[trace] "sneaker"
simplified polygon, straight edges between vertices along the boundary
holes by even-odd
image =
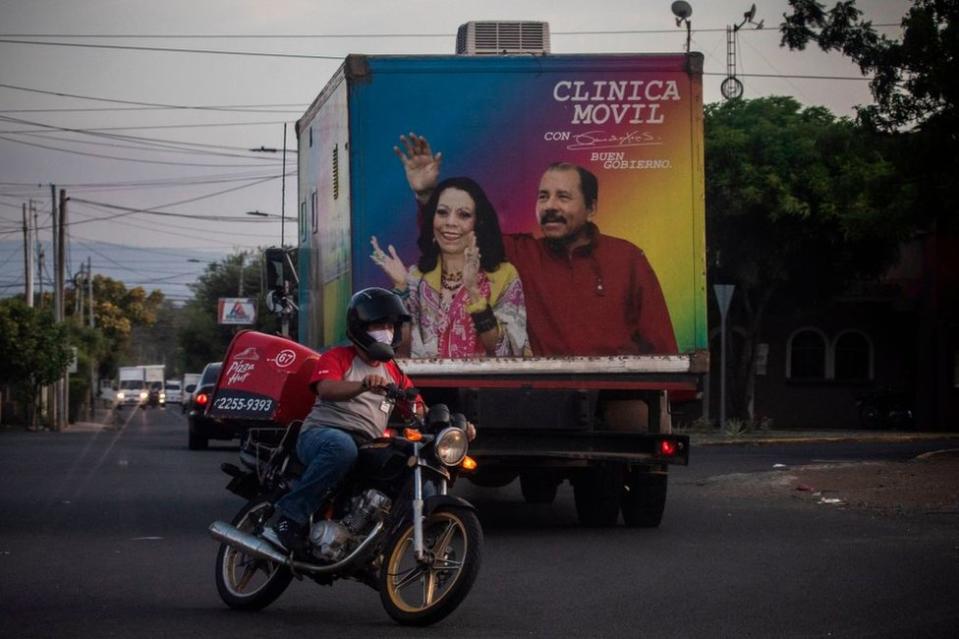
[[[274,529],[268,529],[264,532],[264,536],[273,543],[278,543],[285,551],[299,552],[305,549],[306,545],[305,536],[305,527],[297,522],[284,516],[280,518]],[[274,531],[274,535],[268,534]]]

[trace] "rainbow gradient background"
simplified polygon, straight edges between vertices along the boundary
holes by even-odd
[[[702,138],[701,76],[687,74],[685,54],[641,55],[512,56],[496,57],[460,56],[368,57],[368,75],[348,80],[349,141],[353,291],[370,285],[389,286],[388,279],[370,259],[370,237],[376,235],[383,247],[391,243],[409,266],[418,258],[415,200],[406,183],[402,165],[392,150],[403,133],[413,132],[428,137],[434,152],[443,152],[441,177],[470,176],[483,186],[497,210],[504,233],[539,232],[534,210],[538,183],[546,165],[559,160],[583,165],[599,179],[599,207],[595,221],[603,233],[627,239],[643,249],[657,274],[665,295],[681,352],[707,348]],[[583,81],[589,85],[596,80],[676,81],[679,99],[657,102],[662,123],[572,124],[574,103],[554,100],[554,87],[558,81]],[[602,130],[606,136],[651,135],[659,143],[653,146],[570,150],[573,135]],[[626,160],[667,160],[669,169],[612,169],[592,160],[592,152],[624,152]],[[558,133],[571,135],[568,141],[545,139]]]

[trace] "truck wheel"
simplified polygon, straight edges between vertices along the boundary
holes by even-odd
[[[551,476],[536,474],[520,474],[520,485],[522,494],[526,503],[533,504],[552,504],[556,496],[559,482]]]
[[[188,433],[188,448],[191,450],[206,450],[208,447],[208,438],[197,435],[192,432]]]
[[[664,472],[646,472],[632,471],[627,475],[622,495],[622,510],[624,522],[627,527],[653,528],[659,526],[662,519],[666,501],[668,481],[668,474]]]
[[[622,464],[607,464],[590,468],[573,481],[575,505],[579,521],[583,525],[593,527],[606,527],[615,525],[618,518],[623,487],[624,468]]]

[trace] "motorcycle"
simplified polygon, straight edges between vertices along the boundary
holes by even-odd
[[[484,534],[472,504],[448,492],[459,473],[476,467],[468,453],[467,420],[440,404],[432,406],[422,420],[411,409],[395,432],[361,445],[354,469],[309,521],[307,549],[289,554],[279,542],[272,527],[279,515],[274,505],[291,487],[305,468],[295,453],[301,422],[296,419],[285,428],[250,428],[241,449],[241,467],[226,462],[220,468],[232,478],[226,488],[248,501],[229,524],[219,520],[210,526],[211,537],[221,542],[216,561],[216,585],[222,600],[233,609],[259,610],[274,602],[294,579],[308,578],[324,586],[341,579],[355,579],[377,590],[386,612],[399,624],[423,626],[440,621],[456,609],[470,591],[480,567]],[[415,390],[403,391],[391,385],[385,389],[386,398],[402,406],[417,396]]]

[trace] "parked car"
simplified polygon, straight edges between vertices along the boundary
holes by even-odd
[[[192,450],[202,450],[207,448],[210,439],[230,440],[241,436],[245,430],[235,425],[207,417],[205,413],[218,379],[221,368],[223,362],[214,362],[206,365],[192,397],[187,413],[188,417],[188,447]]]

